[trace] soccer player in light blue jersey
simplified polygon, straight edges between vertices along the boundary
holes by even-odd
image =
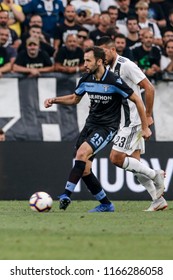
[[[121,114],[121,107],[123,100],[128,99],[135,103],[141,120],[142,129],[141,133],[145,140],[150,138],[151,132],[148,125],[143,103],[139,97],[135,93],[121,78],[105,68],[104,64],[105,58],[105,54],[104,50],[98,47],[93,47],[85,50],[84,57],[84,65],[87,73],[84,74],[80,80],[73,94],[69,95],[46,99],[44,103],[45,107],[47,108],[55,104],[71,105],[79,103],[86,92],[90,99],[90,110],[83,129],[81,132],[76,145],[76,150],[75,163],[71,171],[68,179],[66,183],[65,190],[63,194],[59,196],[60,202],[60,209],[66,209],[71,201],[70,197],[74,190],[79,180],[82,178],[91,192],[100,203],[100,204],[89,212],[114,212],[114,205],[110,202],[98,180],[92,172],[92,161],[95,155],[112,141],[118,130],[120,124]]]

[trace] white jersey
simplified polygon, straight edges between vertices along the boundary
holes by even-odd
[[[168,66],[171,62],[171,59],[169,57],[162,55],[161,56],[160,65],[161,71],[164,71]]]
[[[151,28],[149,29],[153,32],[154,38],[156,38],[161,39],[162,37],[160,30],[158,26],[155,22],[152,22],[148,20],[146,20],[145,23],[141,23],[139,22],[138,24],[141,29],[146,28]]]
[[[145,80],[146,76],[136,64],[128,59],[128,58],[117,55],[116,61],[115,62],[113,66],[110,70],[111,71],[121,76],[121,77],[128,85],[128,86],[132,88],[137,95],[141,97],[141,90],[137,83],[141,82],[144,78]],[[121,114],[121,122],[120,127],[128,127],[126,126],[133,127],[142,123],[141,122],[135,103],[134,103],[128,99],[129,100],[125,100],[124,104],[122,105]],[[128,118],[127,120],[126,115],[126,111],[130,112],[130,119]]]

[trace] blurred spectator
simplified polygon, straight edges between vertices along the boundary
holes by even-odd
[[[153,31],[149,27],[144,27],[145,28],[139,29],[139,39],[140,39],[140,42],[142,42],[142,39],[143,39],[144,34],[146,31],[151,31],[153,33]],[[141,43],[141,44],[143,44]]]
[[[80,31],[79,30],[77,34],[78,46],[83,49],[83,45],[84,41],[85,40],[89,38],[89,32],[86,28],[82,27]]]
[[[167,20],[166,29],[172,30],[173,32],[173,10],[172,8],[169,12]]]
[[[134,9],[130,7],[130,0],[117,0],[117,3],[119,7],[118,14],[118,20],[122,22],[121,23],[125,25],[126,23],[127,18],[132,15],[135,15],[135,13]]]
[[[173,38],[172,40],[168,40],[165,45],[164,52],[161,56],[160,66],[162,71],[171,72],[173,73]]]
[[[150,80],[157,80],[159,77],[160,79],[160,63],[161,55],[160,51],[158,47],[153,45],[154,41],[153,31],[146,31],[145,32],[143,35],[142,41],[142,45],[133,49],[133,51],[134,59],[138,66],[140,67]]]
[[[3,74],[6,73],[10,72],[11,70],[11,63],[10,63],[6,49],[4,47],[0,46],[0,76],[1,78]]]
[[[108,9],[108,11],[111,21],[110,27],[113,27],[116,31],[116,32],[124,34],[126,37],[127,33],[127,29],[125,24],[123,23],[122,25],[121,20],[118,20],[118,8],[115,6],[109,6]]]
[[[45,51],[40,50],[40,43],[38,38],[33,37],[29,37],[26,41],[26,50],[24,50],[19,53],[18,54],[13,66],[13,71],[25,74],[27,74],[30,76],[39,76],[41,72],[42,73],[46,73],[53,72],[54,70],[54,66],[53,66],[49,56]]]
[[[55,29],[57,24],[61,22],[63,18],[64,8],[63,4],[61,0],[34,0],[23,6],[23,11],[26,15],[31,14],[37,14],[41,16],[43,23],[42,30],[47,33],[51,35],[50,36],[52,39],[54,36]]]
[[[92,0],[72,0],[71,3],[75,8],[77,13],[77,15],[76,19],[77,23],[88,29],[89,31],[93,31],[96,27],[98,24],[99,20],[100,8],[99,4],[95,2]]]
[[[86,11],[82,11],[79,9],[78,11],[77,9],[76,16],[77,14],[76,19],[76,23],[82,27],[87,29],[89,33],[89,28],[85,23],[84,25],[85,19],[86,17],[87,19],[87,16]],[[94,24],[94,28],[90,29],[92,30],[95,30],[96,26]]]
[[[134,61],[133,52],[127,47],[126,46],[126,37],[122,34],[117,34],[115,37],[114,41],[115,41],[116,52],[121,56],[123,56],[128,58],[133,61]]]
[[[16,50],[9,45],[6,45],[7,41],[8,41],[9,35],[10,32],[8,27],[0,27],[0,46],[5,48],[7,52],[8,58],[11,64],[11,67],[14,62],[17,55],[17,54]]]
[[[0,8],[2,9],[0,10],[8,11],[9,13],[9,17],[8,26],[16,32],[19,37],[21,36],[21,23],[24,22],[25,18],[25,16],[20,5],[15,4],[13,0],[2,0]]]
[[[115,27],[111,27],[107,29],[106,36],[108,36],[114,41],[116,35],[118,34],[117,29],[113,28]]]
[[[0,128],[0,142],[2,142],[6,140],[5,131],[4,133],[3,129]]]
[[[156,23],[160,29],[164,28],[166,25],[166,20],[165,15],[160,6],[158,3],[153,3],[152,0],[144,0],[148,5],[149,6],[148,15],[148,19],[151,21]]]
[[[148,19],[148,3],[141,0],[135,5],[135,6],[137,17],[138,15],[138,23],[141,29],[144,28],[149,27],[153,33],[154,35],[154,44],[157,45],[162,46],[162,38],[160,30],[157,24],[156,23],[149,20]]]
[[[138,42],[140,42],[139,34],[139,30],[138,21],[136,17],[134,16],[132,16],[127,19],[127,24],[126,22],[128,33],[126,39],[126,43],[127,47],[131,47],[132,46]]]
[[[27,29],[29,19],[31,15],[27,15],[26,17],[25,15],[25,19],[21,24],[21,36],[22,34],[22,33],[26,31]],[[31,1],[34,1],[32,0],[14,0],[14,3],[21,6],[23,12],[23,6],[27,4]]]
[[[0,26],[4,27],[8,27],[10,32],[9,33],[9,37],[6,43],[6,45],[12,45],[10,46],[16,49],[18,48],[21,42],[21,41],[18,36],[16,32],[13,29],[9,28],[8,24],[9,20],[9,12],[7,11],[0,10]]]
[[[50,45],[43,40],[44,36],[43,36],[41,27],[36,25],[36,26],[34,25],[30,27],[27,37],[24,38],[21,45],[19,46],[18,51],[19,53],[22,50],[26,50],[26,41],[28,37],[33,37],[38,39],[40,43],[40,49],[48,53],[49,57],[53,57],[55,52],[55,49]]]
[[[110,22],[110,27],[118,28],[117,26],[118,12],[118,8],[115,6],[109,6],[107,10],[109,14],[111,23]]]
[[[83,45],[83,50],[84,50],[89,47],[93,47],[94,45],[94,41],[92,39],[88,38],[84,40]]]
[[[108,13],[109,12],[102,12],[99,17],[99,22],[98,26],[95,30],[90,32],[89,36],[94,42],[95,44],[97,40],[101,38],[99,37],[105,36],[108,28],[110,27],[110,23],[111,23],[110,17]]]
[[[162,38],[163,42],[163,47],[162,45],[163,51],[165,50],[165,46],[166,44],[169,40],[173,40],[173,30],[170,30],[168,29],[164,31],[163,34]]]
[[[84,70],[84,67],[83,62],[84,64],[83,55],[83,50],[79,47],[78,46],[77,36],[73,34],[68,34],[66,38],[65,45],[61,47],[60,48],[56,55],[55,60],[55,71],[71,74],[79,72]]]
[[[43,28],[43,24],[42,17],[40,15],[34,14],[35,15],[31,15],[29,21],[28,25],[29,25],[27,29],[21,36],[21,40],[25,40],[29,37],[29,33],[28,32],[30,27],[34,26],[38,26],[42,28],[41,29]],[[51,43],[50,39],[50,35],[42,30],[42,41],[44,41],[44,42],[49,44]]]
[[[149,27],[144,28],[140,29],[139,30],[139,41],[135,43],[135,44],[130,47],[130,49],[133,49],[142,45],[142,41],[144,33],[147,31],[151,31]]]
[[[55,32],[54,41],[54,48],[57,50],[64,42],[67,35],[68,34],[77,34],[80,29],[81,31],[81,25],[77,24],[76,23],[76,13],[75,9],[73,5],[70,4],[65,7],[64,16],[64,23],[57,25]]]

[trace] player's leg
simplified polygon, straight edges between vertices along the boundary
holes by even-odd
[[[71,201],[70,197],[74,190],[77,184],[82,177],[86,167],[86,163],[88,159],[88,158],[93,152],[92,147],[86,142],[84,142],[79,148],[77,151],[75,161],[75,163],[69,175],[69,177],[66,183],[65,190],[63,194],[59,196],[60,204],[59,208],[64,210],[67,208]]]
[[[136,173],[135,176],[141,185],[143,185],[146,189],[150,195],[152,199],[152,201],[149,207],[145,210],[143,211],[155,211],[167,209],[168,205],[166,201],[163,197],[160,191],[160,189],[161,188],[157,189],[156,188],[153,181],[148,177],[143,174]]]
[[[137,173],[136,172],[135,176],[140,184],[144,186],[150,195],[153,201],[157,199],[157,195],[156,188],[153,181],[148,177],[143,174]],[[139,162],[140,160],[141,153],[144,153],[144,149],[143,149],[142,148],[142,146],[140,150],[139,149],[134,151],[131,156],[133,158],[137,159]],[[141,149],[143,150],[141,151],[141,150]]]
[[[115,136],[114,143],[110,156],[111,162],[115,165],[120,167],[126,170],[133,172],[138,179],[138,180],[147,190],[151,196],[153,201],[157,201],[162,195],[164,188],[164,171],[160,170],[161,171],[156,171],[148,167],[140,162],[140,152],[144,153],[144,140],[139,137],[141,129],[140,126],[138,126],[131,128],[124,128],[118,132],[119,133]],[[158,202],[160,205],[160,200],[164,200],[161,198]],[[162,205],[163,207],[163,202]]]
[[[150,206],[147,210],[148,211],[153,211],[164,210],[168,205],[166,201],[160,194],[158,198],[157,196],[158,192],[159,192],[163,194],[164,186],[164,172],[162,171],[156,171],[146,166],[140,162],[135,158],[128,157],[123,154],[119,152],[111,151],[111,161],[114,162],[113,160],[116,156],[119,160],[117,161],[116,159],[116,165],[119,164],[118,166],[126,170],[126,171],[130,171],[134,173],[138,180],[147,190],[151,196],[153,201],[152,202]],[[122,165],[121,167],[121,163],[122,161]]]
[[[76,145],[78,147],[76,155],[75,165],[72,169],[65,187],[65,192],[60,197],[60,208],[65,210],[71,201],[70,196],[74,190],[79,180],[83,175],[88,176],[90,172],[91,166],[88,165],[88,159],[90,158],[107,145],[112,140],[115,135],[116,131],[106,128],[105,129],[101,128],[91,128],[89,129],[85,127],[81,133]],[[92,178],[95,183],[95,188],[99,186],[97,193],[97,198],[99,198],[99,192],[101,196],[104,195],[104,191],[100,193],[100,187],[93,173],[89,178],[85,178],[89,187],[93,192],[93,188],[90,184]],[[105,196],[105,203],[107,200],[107,204],[102,203],[98,210],[105,211],[107,205],[107,211],[113,211],[114,209],[113,204],[109,203]],[[108,205],[111,206],[112,207],[108,207]],[[96,188],[95,191],[96,193]],[[96,211],[99,212],[101,211]]]
[[[71,202],[70,195],[73,193],[76,186],[78,182],[82,176],[86,167],[86,161],[84,162],[83,160],[76,158],[76,156],[77,152],[85,141],[89,132],[88,133],[88,129],[85,125],[79,136],[75,146],[75,151],[74,156],[76,160],[74,165],[70,172],[68,180],[66,184],[64,193],[59,196],[58,196],[60,203],[60,204],[59,208],[65,210]],[[90,152],[92,153],[94,151],[89,151],[90,154]]]
[[[88,189],[93,195],[100,203],[101,204],[95,207],[95,208],[90,210],[89,212],[112,212],[114,211],[114,207],[112,203],[109,200],[107,196],[100,183],[91,170],[91,164],[90,166],[90,170],[89,174],[84,173],[83,179]],[[99,127],[96,132],[90,134],[90,135],[87,140],[93,148],[94,152],[92,157],[90,157],[89,161],[92,161],[95,155],[102,149],[107,146],[109,142],[111,142],[116,132],[117,131],[114,131],[110,128]]]
[[[152,203],[148,206],[150,207],[143,211],[155,211],[162,210],[166,209],[168,205],[166,201],[163,197],[162,194],[163,194],[163,190],[161,186],[160,188],[160,185],[155,185],[153,181],[150,178],[143,174],[137,173],[135,176],[140,184],[144,186],[150,195],[152,199]],[[145,149],[143,144],[145,143],[143,141],[139,141],[139,143],[140,151],[139,149],[134,151],[131,156],[132,158],[136,158],[139,162],[141,154],[144,154]]]
[[[110,159],[113,164],[128,171],[134,172],[135,174],[138,173],[143,174],[147,176],[151,179],[155,178],[156,174],[155,170],[152,169],[140,162],[138,159],[130,157],[139,146],[139,142],[143,141],[142,140],[141,135],[141,126],[137,126],[135,127],[125,127],[121,129],[115,137],[113,143],[114,143],[110,154]]]
[[[112,212],[114,211],[114,207],[110,200],[108,198],[99,181],[96,177],[92,171],[91,166],[92,168],[92,161],[89,160],[87,163],[88,171],[86,175],[86,172],[82,178],[88,189],[95,198],[96,200],[100,202],[100,205],[93,209],[88,212]],[[99,210],[101,211],[98,211]]]

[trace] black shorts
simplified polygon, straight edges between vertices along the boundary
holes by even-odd
[[[89,126],[84,126],[83,130],[81,132],[76,144],[76,152],[80,146],[81,146],[83,142],[86,142],[92,147],[93,151],[93,156],[91,156],[90,160],[92,160],[97,153],[102,149],[108,145],[113,139],[117,132],[118,131],[113,128],[107,127],[94,126],[88,127]]]

